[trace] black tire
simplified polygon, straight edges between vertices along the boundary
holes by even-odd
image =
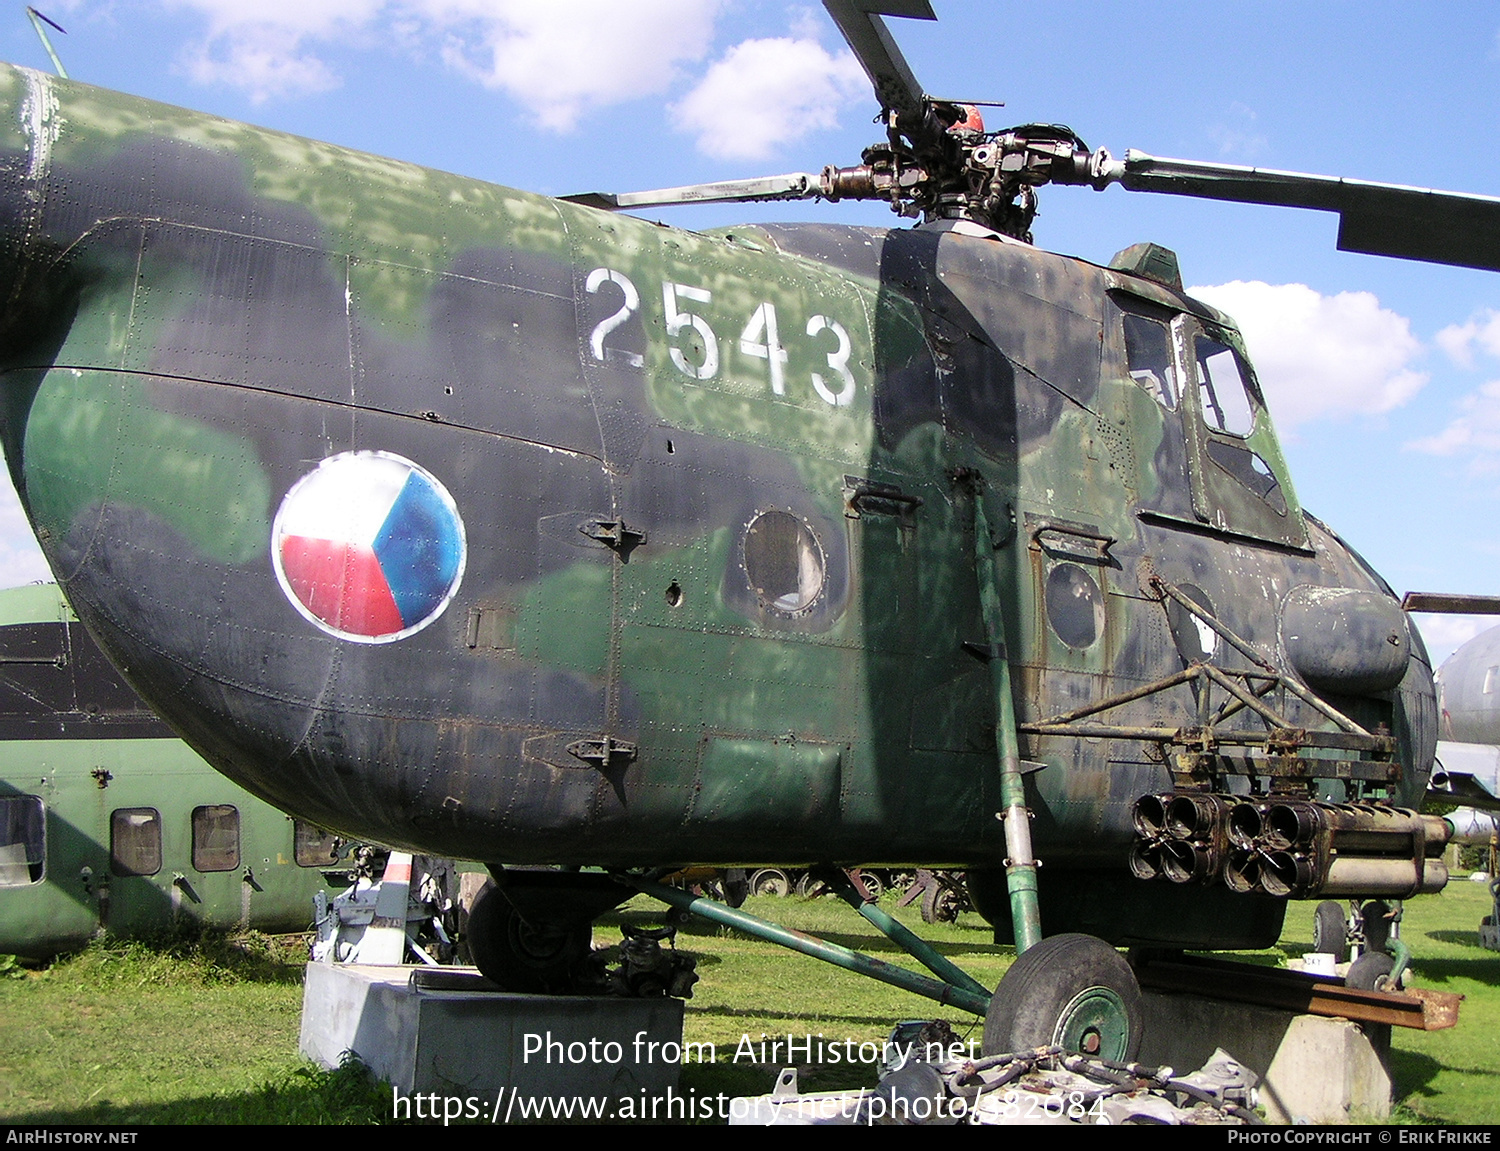
[[[982,1051],[985,1055],[1024,1051],[1055,1044],[1117,1062],[1132,1062],[1139,1052],[1143,1031],[1142,995],[1134,973],[1119,952],[1097,937],[1080,934],[1064,934],[1046,938],[1023,953],[1002,978],[991,1001],[984,1024]]]
[[[924,922],[930,924],[956,922],[960,910],[958,896],[949,889],[936,881],[924,891],[921,904],[921,912]]]
[[[878,902],[884,890],[884,886],[879,875],[875,872],[870,870],[858,870],[856,874],[872,902]]]
[[[798,896],[808,900],[820,897],[828,892],[828,888],[810,872],[802,875],[797,881],[796,890]]]
[[[467,938],[471,956],[482,974],[506,991],[529,994],[566,994],[573,990],[575,970],[591,951],[591,924],[571,925],[525,921],[505,894],[489,883],[477,894],[469,916]]]
[[[1344,913],[1340,903],[1330,900],[1319,903],[1315,911],[1313,930],[1313,952],[1334,954],[1336,964],[1348,962],[1350,950]]]
[[[1392,909],[1382,900],[1370,900],[1362,905],[1360,909],[1363,931],[1367,952],[1385,952],[1390,934],[1392,921],[1387,917]]]
[[[1351,966],[1346,977],[1346,987],[1362,990],[1385,990],[1384,985],[1394,967],[1394,959],[1389,954],[1379,951],[1366,951]]]

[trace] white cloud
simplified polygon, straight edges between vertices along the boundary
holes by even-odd
[[[567,132],[587,109],[663,91],[676,77],[679,64],[702,59],[710,49],[716,15],[724,0],[553,0],[256,0],[169,0],[178,7],[198,12],[208,24],[204,35],[184,50],[183,65],[193,80],[239,87],[255,101],[333,88],[340,80],[324,53],[356,36],[378,36],[409,50],[434,41],[445,63],[485,86],[506,91],[549,128]]]
[[[841,109],[868,94],[868,82],[858,62],[847,51],[832,55],[812,38],[749,39],[729,49],[708,71],[700,83],[671,109],[679,129],[696,135],[700,151],[721,159],[758,160],[768,157],[775,149],[816,131],[836,127]]]
[[[1439,433],[1408,442],[1405,447],[1430,454],[1447,456],[1462,453],[1476,453],[1475,470],[1482,473],[1492,473],[1500,469],[1500,384],[1500,379],[1483,385],[1460,401],[1461,414]]]
[[[568,131],[586,109],[663,91],[676,76],[679,63],[700,60],[709,50],[720,0],[567,0],[405,0],[404,6],[444,38],[443,57],[451,65],[488,87],[504,90],[527,107],[550,129]]]
[[[1434,668],[1440,666],[1458,647],[1496,625],[1496,617],[1487,615],[1459,615],[1414,613],[1411,617],[1418,626]]]
[[[1190,288],[1189,292],[1231,315],[1238,323],[1278,426],[1286,429],[1313,419],[1384,413],[1403,404],[1425,385],[1429,376],[1408,366],[1423,348],[1411,332],[1409,320],[1382,306],[1369,292],[1343,292],[1328,297],[1305,285],[1237,281],[1221,285]]]
[[[338,76],[306,42],[329,40],[350,34],[369,23],[381,9],[385,0],[258,0],[253,6],[240,0],[173,0],[173,6],[198,12],[207,22],[206,34],[184,47],[180,64],[192,79],[202,84],[223,84],[243,90],[255,103],[273,97],[327,90],[338,85]]]
[[[1460,414],[1438,433],[1410,441],[1403,445],[1407,449],[1442,456],[1467,455],[1471,457],[1469,472],[1476,475],[1500,474],[1500,380],[1491,380],[1461,399],[1458,405]],[[1488,309],[1477,313],[1464,323],[1449,325],[1436,334],[1435,340],[1455,363],[1466,370],[1476,368],[1476,349],[1494,358],[1500,358],[1500,311]]]
[[[1473,348],[1476,344],[1490,355],[1500,357],[1500,313],[1492,308],[1470,318],[1466,323],[1447,326],[1436,334],[1435,340],[1454,362],[1463,368],[1472,368],[1474,364]]]

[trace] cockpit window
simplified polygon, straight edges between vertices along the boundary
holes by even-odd
[[[1286,499],[1271,469],[1262,457],[1243,444],[1213,439],[1207,444],[1207,454],[1212,461],[1263,500],[1279,515],[1286,516],[1288,509]]]
[[[1242,364],[1233,349],[1215,339],[1200,335],[1195,342],[1201,406],[1203,417],[1210,427],[1232,435],[1246,436],[1253,430],[1254,413]]]
[[[1131,377],[1167,410],[1177,410],[1179,390],[1172,355],[1169,330],[1164,323],[1143,316],[1127,313],[1123,317],[1128,369]]]

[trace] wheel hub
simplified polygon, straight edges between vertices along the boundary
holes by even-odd
[[[1119,994],[1105,986],[1093,986],[1080,992],[1067,1004],[1059,1015],[1051,1042],[1066,1049],[1114,1061],[1122,1061],[1127,1057],[1130,1035],[1129,1019],[1126,1006]]]

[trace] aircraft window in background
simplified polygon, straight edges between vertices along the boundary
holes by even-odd
[[[194,868],[201,872],[216,872],[232,870],[239,866],[240,840],[239,813],[233,805],[196,806],[192,813],[192,859]]]
[[[1493,694],[1497,678],[1500,678],[1500,665],[1495,665],[1487,668],[1483,682],[1482,689],[1483,694]]]
[[[824,566],[822,549],[810,528],[797,517],[787,512],[772,510],[760,514],[751,523],[747,531],[744,547],[745,569],[751,585],[763,604],[779,612],[793,613],[809,607],[823,590]]]
[[[300,867],[309,868],[330,866],[338,863],[335,851],[339,837],[332,833],[300,820],[293,820],[294,836],[294,861]]]
[[[1143,316],[1127,313],[1123,316],[1128,368],[1131,377],[1168,410],[1177,410],[1179,389],[1173,362],[1169,330],[1164,323]]]
[[[116,809],[111,816],[110,848],[112,874],[122,877],[155,875],[161,868],[162,854],[161,817],[156,809],[148,808]]]
[[[1248,386],[1238,356],[1225,344],[1205,336],[1198,336],[1195,342],[1202,412],[1205,420],[1210,426],[1231,435],[1246,436],[1253,430],[1255,413],[1248,392]]]
[[[32,796],[0,796],[0,888],[27,886],[43,881],[45,868],[45,815],[42,799]]]

